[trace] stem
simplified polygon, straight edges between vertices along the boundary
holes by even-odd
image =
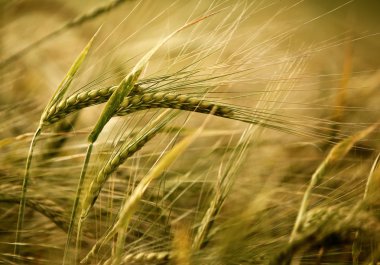
[[[326,164],[324,161],[318,168],[314,174],[312,175],[311,180],[304,194],[299,211],[298,212],[294,227],[293,228],[289,241],[291,244],[294,240],[297,232],[301,224],[302,218],[304,217],[305,213],[307,210],[309,203],[308,203],[312,193],[313,188],[320,182],[321,177],[324,172],[326,168]]]
[[[69,249],[71,241],[72,234],[74,229],[74,225],[76,218],[77,211],[80,199],[83,184],[88,166],[92,151],[93,145],[92,141],[88,146],[85,159],[80,176],[79,183],[78,183],[76,195],[72,211],[68,232],[67,240],[65,248],[63,260],[63,264],[65,264],[67,260],[67,256]]]
[[[75,260],[77,260],[79,259],[79,255],[81,248],[81,236],[83,224],[83,221],[81,217],[78,222],[77,233],[76,242],[76,246],[75,244],[76,251]]]
[[[124,252],[124,248],[125,240],[127,229],[125,228],[121,228],[118,233],[118,235],[116,243],[115,257],[112,262],[112,265],[122,264],[121,263],[122,253]]]
[[[35,132],[35,133],[32,139],[29,150],[25,168],[25,172],[23,180],[22,189],[22,193],[20,203],[16,233],[14,252],[15,255],[18,255],[19,251],[19,247],[18,243],[20,242],[21,238],[21,231],[23,230],[24,214],[26,202],[26,196],[28,185],[29,177],[29,173],[33,155],[34,148],[36,144],[38,136],[41,134],[41,126],[39,126]]]

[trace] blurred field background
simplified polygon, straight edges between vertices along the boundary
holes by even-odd
[[[121,208],[141,181],[176,144],[203,125],[203,132],[149,186],[122,232],[123,244],[114,239],[107,242],[87,262],[91,264],[378,264],[380,260],[380,206],[379,202],[380,172],[377,165],[380,148],[380,130],[377,125],[380,118],[380,35],[379,0],[292,1],[208,1],[90,0],[86,1],[34,0],[1,1],[0,100],[0,264],[62,264],[65,248],[70,257],[66,264],[78,264],[118,219]],[[29,146],[45,106],[75,59],[101,25],[102,26],[89,54],[70,87],[66,98],[82,92],[119,84],[143,55],[165,37],[186,23],[214,12],[216,13],[174,36],[153,55],[141,78],[143,88],[150,92],[174,93],[227,105],[246,120],[253,118],[255,123],[181,110],[172,110],[164,115],[171,118],[159,133],[112,173],[84,224],[79,247],[74,244],[66,245],[70,217],[87,145],[87,137],[98,119],[104,104],[81,109],[46,127],[37,142],[31,167],[24,223],[20,242],[15,242],[22,183]],[[114,118],[107,124],[94,148],[84,186],[85,193],[90,182],[125,143],[134,144],[166,106]],[[291,234],[313,174],[320,178],[307,198],[308,205],[299,229]],[[53,31],[58,33],[46,39]]]

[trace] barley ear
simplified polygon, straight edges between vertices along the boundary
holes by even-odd
[[[354,144],[362,139],[372,132],[376,128],[378,127],[378,124],[375,124],[347,138],[340,142],[332,148],[327,156],[323,162],[319,166],[312,176],[309,184],[304,194],[298,214],[290,237],[289,242],[293,241],[298,230],[301,224],[301,221],[308,207],[309,201],[313,188],[320,183],[322,178],[325,173],[326,168],[333,163],[345,156],[354,145]]]
[[[148,142],[163,129],[163,128],[169,121],[173,119],[178,112],[174,114],[170,114],[170,110],[166,110],[161,114],[154,120],[149,123],[139,136],[134,139],[123,144],[119,151],[112,157],[109,160],[105,165],[99,172],[97,176],[93,178],[86,192],[85,192],[81,208],[80,223],[84,222],[89,213],[96,201],[105,183],[108,179],[111,174],[118,169],[118,167],[122,164],[135,153],[141,149]]]
[[[132,89],[137,81],[140,75],[146,66],[152,56],[156,53],[158,49],[176,34],[186,28],[206,18],[205,16],[204,18],[188,23],[183,26],[170,34],[165,38],[157,44],[139,60],[130,73],[124,78],[116,89],[111,96],[103,110],[101,115],[97,123],[88,138],[88,142],[94,143],[97,139],[99,135],[104,127],[108,122],[115,114],[119,108],[124,99],[129,93]]]
[[[107,123],[112,117],[115,111],[119,106],[125,97],[133,87],[139,76],[141,72],[138,72],[134,75],[129,74],[126,78],[125,77],[115,91],[113,93],[107,103],[97,123],[88,138],[89,145],[87,150],[85,160],[81,172],[77,189],[76,195],[73,206],[68,233],[67,240],[64,253],[63,264],[65,264],[68,258],[68,254],[70,246],[72,235],[77,217],[77,213],[80,199],[83,187],[83,183],[85,178],[94,143],[97,139],[102,130]],[[81,225],[78,229],[81,230]],[[81,234],[79,230],[78,235]],[[78,245],[78,242],[75,243]],[[76,251],[78,252],[78,248]]]
[[[23,228],[24,214],[26,199],[27,188],[29,179],[29,173],[31,165],[33,154],[34,148],[36,144],[38,137],[41,133],[44,121],[50,108],[54,107],[57,102],[61,100],[66,92],[72,81],[76,73],[86,57],[95,37],[98,34],[96,33],[75,61],[68,72],[63,80],[58,87],[56,91],[42,113],[39,125],[33,137],[29,150],[26,163],[25,170],[24,179],[23,177],[22,193],[20,203],[18,218],[16,233],[16,242],[14,250],[15,255],[19,253],[18,244],[21,238],[20,232]]]
[[[199,137],[209,120],[210,115],[196,131],[183,139],[178,143],[167,153],[162,157],[155,167],[150,170],[146,176],[142,179],[128,198],[120,210],[115,224],[108,230],[104,236],[97,241],[91,250],[81,262],[82,263],[87,263],[92,256],[106,243],[111,240],[113,236],[119,233],[119,237],[124,237],[129,225],[130,219],[136,211],[137,205],[140,202],[141,198],[151,182],[159,177],[173,162],[179,156],[186,150],[195,139]],[[211,114],[217,110],[217,107],[212,107]]]
[[[370,204],[378,200],[378,190],[379,186],[378,181],[376,178],[376,170],[378,167],[380,160],[380,152],[375,159],[375,160],[368,175],[367,181],[363,197],[363,200],[365,204]]]
[[[178,156],[182,154],[201,132],[198,130],[193,134],[188,136],[182,140],[172,148],[169,152],[164,155],[158,163],[139,183],[133,192],[128,198],[124,204],[119,212],[118,218],[115,223],[108,231],[105,235],[96,242],[92,249],[88,254],[80,263],[85,263],[100,249],[102,245],[111,240],[114,235],[122,231],[127,229],[131,218],[134,213],[141,198],[145,191],[148,187],[151,182],[159,177],[173,162]],[[120,237],[121,236],[125,233],[121,233]]]
[[[376,201],[376,194],[378,193],[378,189],[376,189],[376,184],[374,179],[375,177],[375,171],[378,165],[380,157],[380,154],[378,154],[374,162],[368,175],[367,181],[362,201],[359,203],[363,203],[365,208],[370,208],[372,202]],[[360,231],[356,231],[355,234],[352,246],[352,256],[354,265],[360,264],[359,263],[359,257],[361,252],[362,246],[361,236],[362,236]]]
[[[107,123],[115,114],[119,108],[124,99],[129,93],[132,89],[137,81],[140,75],[153,55],[157,52],[157,50],[175,35],[181,31],[211,16],[217,13],[212,13],[212,14],[199,18],[186,24],[170,34],[157,44],[139,60],[130,73],[123,79],[110,98],[107,103],[98,121],[93,130],[88,137],[88,141],[94,143],[97,139],[102,130]]]
[[[139,150],[152,138],[159,132],[160,132],[164,125],[175,117],[176,114],[170,115],[168,110],[162,113],[154,120],[148,125],[149,129],[142,131],[140,136],[130,142],[126,142],[118,152],[112,157],[110,159],[104,167],[99,173],[92,181],[87,190],[84,194],[84,198],[82,203],[81,212],[78,222],[77,237],[76,243],[79,244],[81,241],[81,233],[84,222],[88,214],[95,202],[102,188],[110,175],[126,160]],[[120,258],[122,253],[117,253],[116,257]],[[118,246],[123,244],[123,241],[118,241]],[[122,249],[122,247],[119,247],[115,250],[117,251]],[[118,262],[118,258],[114,262]],[[77,249],[81,249],[78,246]]]
[[[124,99],[129,93],[133,88],[139,77],[142,71],[136,71],[129,74],[123,79],[119,85],[112,94],[102,112],[94,128],[89,135],[88,140],[90,143],[94,143],[97,139],[103,128],[114,115]]]
[[[80,67],[83,63],[88,54],[89,51],[92,46],[94,40],[99,32],[101,28],[101,26],[78,56],[74,62],[64,78],[56,90],[50,101],[46,107],[41,118],[41,119],[40,123],[43,124],[47,115],[49,110],[58,103],[62,100],[69,87]]]
[[[248,145],[250,138],[252,134],[248,131],[240,140],[236,149],[233,156],[232,155],[227,163],[225,172],[221,175],[216,184],[213,193],[213,197],[209,204],[209,206],[203,217],[195,235],[192,245],[192,250],[195,252],[200,250],[206,246],[208,241],[207,240],[208,235],[214,223],[214,221],[219,213],[230,190],[235,179],[234,175],[242,163],[244,159],[244,155]],[[253,128],[251,124],[249,128]]]

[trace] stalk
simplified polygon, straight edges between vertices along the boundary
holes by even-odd
[[[23,228],[24,216],[26,201],[26,195],[28,186],[29,178],[29,174],[32,160],[34,148],[36,144],[38,136],[41,134],[41,126],[39,126],[37,130],[36,130],[31,142],[28,154],[23,181],[22,188],[22,192],[19,209],[18,216],[15,244],[14,251],[15,256],[19,254],[19,250],[18,243],[20,242],[21,236],[21,232]]]
[[[67,259],[67,255],[69,251],[72,235],[72,233],[74,229],[74,224],[76,219],[77,211],[80,199],[80,196],[83,188],[83,184],[87,170],[92,151],[93,145],[91,141],[88,146],[84,163],[81,172],[78,185],[77,188],[76,195],[72,210],[69,226],[68,230],[68,234],[65,248],[63,260],[63,264],[66,264]]]

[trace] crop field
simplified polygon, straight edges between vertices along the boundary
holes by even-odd
[[[0,264],[75,264],[170,264],[175,265],[316,264],[380,265],[380,2],[375,0],[176,0],[66,0],[0,0]]]

